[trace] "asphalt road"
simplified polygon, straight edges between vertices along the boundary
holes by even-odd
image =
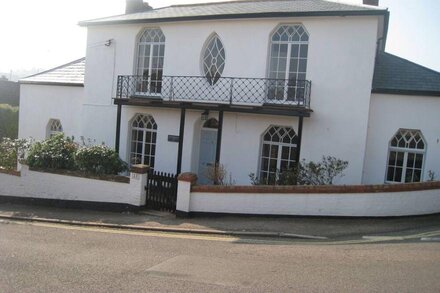
[[[403,292],[440,292],[440,242],[426,242],[422,241],[400,242],[343,244],[331,242],[280,242],[273,240],[242,239],[222,237],[171,234],[99,229],[2,221],[0,225],[0,292],[225,292]]]

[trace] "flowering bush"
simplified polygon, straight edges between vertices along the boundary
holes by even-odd
[[[252,185],[332,185],[335,178],[344,176],[343,172],[348,166],[348,162],[331,156],[323,156],[321,162],[316,162],[303,160],[299,162],[298,168],[294,168],[282,171],[277,170],[274,176],[270,181],[264,178],[259,178],[253,173],[249,174]]]
[[[73,139],[66,137],[61,133],[53,136],[52,137],[41,142],[36,142],[30,147],[26,162],[30,167],[56,169],[75,169],[75,164],[74,157],[75,153],[78,148],[77,144],[73,142]]]
[[[30,145],[30,141],[25,139],[17,139],[3,138],[0,144],[0,168],[10,169],[11,170],[15,170],[17,166],[17,161],[24,159],[26,149],[28,149]]]
[[[127,170],[127,164],[119,158],[118,154],[113,150],[103,145],[97,145],[95,146],[88,146],[82,147],[78,149],[75,155],[75,161],[78,168],[83,171],[96,174],[117,174],[126,170]]]

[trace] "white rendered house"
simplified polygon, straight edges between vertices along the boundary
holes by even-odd
[[[87,52],[85,58],[21,80],[20,122],[19,137],[42,139],[60,131],[69,136],[89,138],[113,146],[126,162],[148,164],[156,170],[175,173],[192,172],[198,174],[200,183],[209,183],[205,176],[207,167],[216,163],[223,164],[236,184],[250,184],[249,174],[254,173],[263,178],[273,178],[276,171],[293,167],[300,159],[319,161],[325,154],[349,161],[349,166],[339,184],[365,184],[426,181],[431,170],[440,176],[440,73],[431,70],[384,52],[387,34],[389,11],[370,5],[350,5],[321,0],[241,1],[174,6],[153,10],[137,0],[127,0],[127,14],[81,22],[88,30]]]

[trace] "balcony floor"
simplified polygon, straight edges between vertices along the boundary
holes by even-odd
[[[121,105],[170,108],[181,109],[181,108],[203,110],[231,112],[247,113],[271,115],[305,117],[309,117],[314,110],[293,104],[260,104],[253,105],[248,103],[243,105],[235,104],[232,105],[226,102],[225,103],[208,101],[176,101],[164,100],[157,96],[134,96],[130,98],[114,98],[114,104]]]

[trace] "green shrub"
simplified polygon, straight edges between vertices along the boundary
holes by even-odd
[[[57,134],[46,140],[41,142],[36,142],[31,146],[26,159],[28,165],[35,168],[54,169],[75,169],[74,155],[78,148],[77,144],[70,138],[64,137],[64,134]]]
[[[17,166],[17,160],[24,159],[25,152],[28,148],[30,144],[29,140],[22,139],[18,139],[2,138],[0,145],[0,167],[6,169],[15,170]]]
[[[119,158],[118,154],[114,150],[107,147],[103,145],[97,145],[95,146],[88,146],[82,147],[78,149],[75,155],[75,161],[78,168],[83,171],[95,174],[113,174],[115,175],[126,170],[127,170],[127,164]]]
[[[269,182],[264,178],[258,178],[254,173],[250,173],[249,175],[252,185],[326,185],[332,185],[335,178],[344,176],[343,172],[348,166],[348,161],[344,161],[331,156],[323,156],[320,162],[307,161],[303,159],[300,163],[298,168],[293,168],[288,170],[282,171],[277,170],[275,175],[273,181]]]
[[[14,107],[7,104],[0,104],[0,140],[5,137],[11,138],[13,139],[17,138],[18,132],[18,107]]]

